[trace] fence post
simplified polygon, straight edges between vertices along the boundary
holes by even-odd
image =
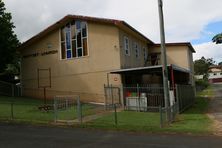
[[[57,120],[57,115],[58,117],[57,112],[57,101],[55,96],[54,99],[54,121],[56,124]]]
[[[117,111],[116,107],[117,109],[116,104],[114,104],[114,113],[115,121],[115,125],[117,125],[118,124],[117,119]]]
[[[178,105],[178,112],[180,112],[180,100],[179,95],[180,91],[179,93],[179,88],[177,87],[179,87],[177,83],[176,86],[176,98]]]
[[[77,100],[77,117],[80,123],[82,123],[82,112],[81,105],[80,98],[78,95]]]
[[[110,87],[111,85],[110,89],[111,87],[111,94],[112,106],[114,104],[114,100],[113,96],[114,98],[113,93],[113,87],[111,83]]]
[[[15,103],[11,102],[11,118],[13,121],[14,117],[14,107],[13,109],[14,104]]]
[[[138,111],[140,111],[140,99],[139,88],[139,84],[137,84],[137,92],[138,104]]]
[[[105,100],[105,104],[104,109],[107,110],[107,89],[105,83],[104,85],[104,90]]]
[[[162,111],[162,108],[160,104],[159,108],[160,116],[160,128],[164,127],[163,126]]]
[[[68,109],[68,97],[66,100],[66,105],[65,109]]]

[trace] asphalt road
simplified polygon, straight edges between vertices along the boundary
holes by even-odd
[[[222,137],[212,136],[202,136],[180,135],[171,135],[149,134],[145,134],[131,133],[103,131],[82,129],[71,128],[51,127],[44,127],[36,126],[8,124],[4,123],[0,123],[0,147],[3,148],[66,148],[113,148],[111,147],[120,148],[144,148],[142,147],[151,148],[222,148]]]

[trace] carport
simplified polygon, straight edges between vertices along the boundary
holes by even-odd
[[[162,65],[157,65],[155,66],[141,67],[125,69],[114,70],[110,72],[107,76],[107,81],[108,85],[104,85],[106,100],[106,104],[113,105],[113,103],[117,103],[120,99],[119,103],[124,105],[127,109],[132,110],[138,110],[138,105],[140,110],[145,111],[149,108],[155,108],[158,112],[159,106],[164,107],[163,83],[162,72]],[[192,94],[191,80],[190,71],[186,69],[180,67],[172,64],[167,66],[168,68],[168,76],[170,88],[170,102],[172,106],[175,102],[177,91],[176,93],[176,88],[182,88],[178,94],[182,93],[184,97],[181,99],[178,97],[181,101],[179,102],[186,102],[186,104],[181,104],[179,109],[184,109],[193,102],[192,97],[185,97],[189,94]],[[121,75],[122,82],[122,86],[114,86],[111,84],[109,84],[109,74],[117,74]],[[118,89],[118,91],[114,91],[114,89]]]
[[[110,74],[120,74],[122,79],[122,83],[123,85],[138,84],[158,84],[162,85],[163,80],[162,79],[162,65],[158,65],[154,66],[142,67],[135,68],[123,69],[111,71]],[[182,84],[187,85],[185,84],[190,84],[190,71],[186,69],[180,67],[173,64],[167,66],[168,68],[168,79],[170,83],[170,87],[173,88],[175,87],[175,84]],[[109,77],[108,75],[108,79],[109,81]]]

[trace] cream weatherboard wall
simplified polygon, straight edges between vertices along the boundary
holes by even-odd
[[[169,64],[173,64],[190,71],[190,82],[193,86],[194,84],[194,74],[193,59],[193,55],[191,50],[188,46],[182,45],[175,45],[171,46],[166,46],[167,62],[168,66]],[[155,46],[155,47],[149,49],[149,54],[152,53],[160,53],[161,51],[160,47],[159,46]]]
[[[84,57],[77,58],[66,60],[61,60],[60,55],[60,31],[58,30],[54,31],[35,43],[25,49],[22,49],[21,53],[24,57],[24,55],[32,54],[36,52],[42,52],[46,50],[57,50],[58,52],[54,54],[49,54],[49,55],[24,58],[22,60],[22,84],[24,88],[23,92],[25,96],[29,96],[33,97],[42,98],[43,96],[43,90],[37,88],[37,68],[51,68],[52,83],[52,87],[47,90],[47,97],[51,98],[56,95],[80,94],[81,99],[84,101],[89,101],[104,102],[104,90],[103,86],[107,83],[107,73],[111,70],[116,69],[120,69],[120,58],[119,49],[114,47],[116,47],[119,45],[119,31],[117,27],[111,25],[94,23],[88,22],[88,49],[89,55]],[[110,78],[110,82],[117,85],[121,83],[121,79],[119,75],[111,75]],[[50,49],[47,48],[50,43]]]
[[[191,59],[189,54],[189,47],[185,46],[177,46],[173,45],[175,46],[167,46],[166,48],[167,60],[167,64],[174,64],[183,68],[188,69],[186,70],[191,70],[190,64],[189,64]],[[161,51],[160,47],[157,46],[157,47],[150,48],[149,53],[160,53]]]

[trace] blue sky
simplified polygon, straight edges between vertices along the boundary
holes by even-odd
[[[215,34],[221,33],[222,31],[222,21],[217,21],[219,22],[215,22],[208,24],[206,27],[205,26],[203,31],[201,31],[201,35],[199,39],[196,39],[191,41],[193,45],[200,44],[208,42],[212,42],[211,41]]]

